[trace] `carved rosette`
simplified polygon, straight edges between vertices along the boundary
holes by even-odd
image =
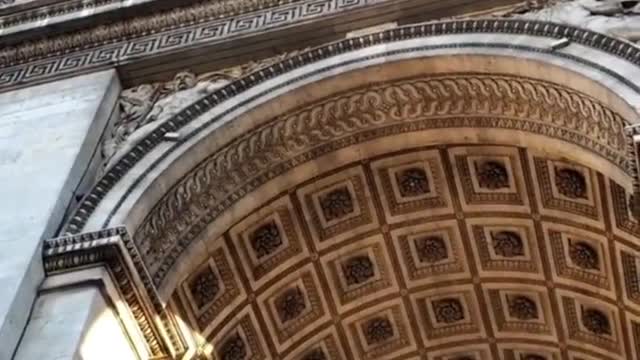
[[[287,290],[275,300],[275,304],[280,320],[284,323],[294,319],[301,315],[305,310],[307,308],[303,292],[297,287]]]
[[[240,335],[236,333],[224,341],[222,345],[219,352],[222,360],[244,360],[247,355],[247,350],[246,345]]]
[[[206,269],[197,275],[191,282],[189,288],[197,307],[201,308],[213,301],[216,297],[220,290],[220,283],[214,272],[208,266]]]
[[[598,252],[591,245],[581,241],[571,241],[569,248],[569,255],[573,263],[577,266],[584,269],[591,270],[598,270],[600,269]]]
[[[532,320],[538,318],[538,311],[536,303],[528,297],[519,295],[508,299],[508,311],[511,316],[520,320]]]
[[[485,161],[475,164],[478,184],[481,188],[492,190],[497,190],[509,187],[509,177],[507,169],[501,162],[491,160],[489,161]]]
[[[302,360],[328,360],[328,359],[324,351],[320,348],[316,348],[306,353],[302,358]]]
[[[564,168],[555,170],[555,183],[559,193],[571,199],[587,199],[587,185],[583,173],[573,169]]]
[[[536,354],[526,354],[522,356],[522,360],[548,360],[544,357]]]
[[[415,244],[417,255],[419,260],[426,263],[435,263],[444,260],[448,258],[448,253],[446,245],[444,239],[440,236],[428,236],[415,239]]]
[[[522,240],[519,234],[515,232],[511,231],[500,231],[496,232],[492,232],[491,234],[493,245],[494,250],[497,255],[507,258],[511,258],[525,255],[524,245]]]
[[[414,167],[397,172],[396,175],[396,179],[399,187],[399,191],[402,197],[413,197],[422,195],[427,193],[430,191],[430,187],[425,169]]]
[[[597,335],[611,335],[612,333],[611,326],[608,318],[602,311],[595,309],[584,309],[582,313],[582,322],[585,328],[589,331]]]
[[[278,228],[274,221],[261,226],[250,234],[250,242],[257,258],[259,259],[274,253],[282,244],[282,239]]]
[[[360,256],[356,256],[349,259],[342,264],[342,268],[343,272],[347,285],[356,285],[361,284],[367,281],[375,275],[375,268],[373,263],[369,257],[364,255]]]
[[[345,187],[339,187],[320,197],[319,201],[325,220],[330,221],[342,218],[348,215],[354,211],[354,204],[349,190]]]
[[[394,331],[392,323],[386,318],[382,317],[376,317],[366,322],[364,326],[364,335],[368,345],[378,344],[390,339],[394,336]]]
[[[433,309],[435,316],[436,322],[440,323],[449,324],[454,323],[460,321],[464,319],[464,313],[463,306],[459,300],[454,298],[447,298],[433,301]]]

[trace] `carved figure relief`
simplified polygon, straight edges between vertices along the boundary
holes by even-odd
[[[640,2],[633,0],[577,0],[573,1],[559,1],[555,4],[536,11],[530,11],[522,16],[526,18],[558,22],[577,26],[624,39],[636,43],[640,40]]]
[[[147,125],[172,116],[176,114],[185,107],[205,95],[243,76],[293,56],[309,48],[305,48],[258,61],[254,61],[228,68],[197,75],[189,71],[183,71],[176,74],[173,80],[163,83],[144,84],[122,91],[119,102],[120,117],[114,124],[110,135],[102,145],[102,155],[104,160],[101,168],[102,172],[111,165],[118,151],[133,137],[134,133],[143,135],[143,128]]]
[[[393,337],[394,333],[393,325],[391,323],[387,318],[383,317],[377,317],[367,321],[364,326],[364,334],[367,344],[372,345],[381,343]]]
[[[493,248],[496,254],[496,255],[507,258],[511,258],[525,255],[524,246],[523,242],[519,234],[513,231],[499,231],[495,232],[491,232],[491,236],[493,244]]]
[[[436,322],[440,323],[449,324],[454,323],[460,321],[464,319],[464,309],[462,303],[458,299],[452,298],[447,298],[443,299],[432,301],[432,304]]]

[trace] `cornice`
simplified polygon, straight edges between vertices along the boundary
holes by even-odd
[[[368,11],[368,18],[379,16],[383,11],[377,7],[386,7],[387,11],[409,7],[413,9],[432,2],[419,3],[414,0],[328,0],[320,2],[316,0],[245,0],[241,2],[226,0],[225,1],[205,2],[84,30],[32,41],[27,41],[0,49],[0,91],[59,78],[121,65],[130,64],[145,58],[163,56],[197,47],[201,48],[243,37],[258,36],[264,33],[333,17],[346,12],[359,11]],[[501,0],[497,3],[518,2],[515,0]]]
[[[627,42],[587,30],[559,24],[529,20],[503,19],[475,19],[432,23],[397,28],[381,32],[343,40],[318,47],[291,57],[286,60],[261,69],[228,84],[194,102],[150,132],[108,169],[104,175],[84,198],[66,225],[65,231],[69,233],[80,233],[89,218],[100,202],[121,178],[155,147],[162,142],[165,134],[178,131],[193,120],[219,104],[271,79],[305,65],[340,54],[375,45],[416,38],[448,34],[493,33],[540,36],[559,39],[566,38],[573,42],[605,52],[623,59],[636,66],[640,65],[640,49]],[[618,76],[618,80],[640,93],[640,87]],[[600,70],[616,76],[603,66]],[[174,146],[178,146],[189,138],[184,138]]]
[[[33,27],[42,27],[38,22],[47,21],[45,26],[49,26],[70,20],[76,20],[83,17],[92,16],[102,12],[117,10],[154,1],[154,0],[129,1],[117,0],[92,0],[86,1],[69,0],[47,5],[21,9],[16,5],[11,5],[1,9],[0,18],[0,28],[5,36],[14,33],[24,31],[28,24],[32,23]],[[162,24],[159,19],[164,18],[178,20],[178,18],[185,20],[184,15],[188,14],[192,16],[191,21],[195,23],[210,20],[216,18],[226,17],[282,5],[302,0],[205,0],[197,3],[154,12],[150,11],[147,15],[140,16],[135,19],[122,21],[118,23],[101,25],[113,30],[107,34],[117,36],[116,29],[120,27],[130,28],[141,22],[149,22],[147,31],[154,32],[165,30],[168,23]],[[90,32],[97,32],[98,26],[94,25],[92,29],[86,29]],[[103,37],[100,41],[108,41],[108,37]],[[102,35],[107,35],[103,30]]]
[[[56,238],[45,241],[43,245],[43,265],[47,275],[59,274],[96,266],[104,266],[108,271],[123,297],[137,324],[138,329],[144,338],[152,358],[157,359],[184,353],[186,349],[185,343],[173,319],[161,303],[154,287],[151,283],[147,272],[125,227],[118,227],[98,231]],[[136,285],[141,282],[142,286]]]

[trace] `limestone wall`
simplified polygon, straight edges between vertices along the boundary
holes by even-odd
[[[95,155],[99,140],[109,119],[113,114],[120,87],[115,71],[110,70],[11,92],[0,94],[0,200],[0,245],[3,249],[0,253],[0,288],[3,296],[0,300],[0,359],[10,359],[24,327],[43,275],[41,260],[41,239],[55,236],[66,210],[82,186],[92,175],[90,164]]]

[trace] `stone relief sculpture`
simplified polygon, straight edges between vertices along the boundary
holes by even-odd
[[[102,149],[103,163],[100,170],[100,174],[110,166],[117,157],[119,151],[146,133],[145,129],[152,129],[149,125],[155,123],[160,119],[166,119],[176,114],[182,109],[199,98],[245,75],[293,56],[308,49],[304,49],[281,54],[277,56],[257,61],[253,61],[233,67],[197,75],[189,71],[178,72],[172,81],[164,83],[143,84],[123,91],[119,99],[120,117],[114,124],[110,136],[103,142]]]
[[[526,13],[520,16],[524,18],[551,21],[577,26],[621,38],[634,43],[640,42],[640,1],[616,0],[576,0],[578,1],[561,2],[543,9]]]

